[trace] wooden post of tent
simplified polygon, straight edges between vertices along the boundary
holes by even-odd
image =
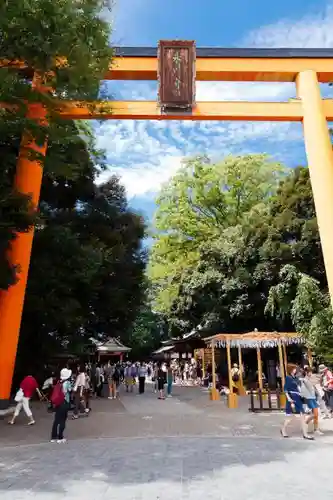
[[[257,347],[257,355],[258,373],[258,381],[259,389],[261,390],[263,389],[262,372],[262,363],[261,356],[260,347]]]
[[[227,354],[228,374],[229,386],[228,405],[229,408],[237,408],[238,404],[238,396],[233,391],[233,384],[231,370],[232,369],[231,364],[231,360],[230,343],[231,342],[227,341],[226,346]]]
[[[284,407],[286,403],[286,397],[284,393],[283,394],[285,382],[285,375],[286,375],[283,357],[283,352],[281,342],[278,342],[279,365],[280,369],[281,379],[281,386],[282,384],[280,395],[280,407]]]
[[[216,388],[216,377],[215,358],[215,343],[212,339],[211,349],[212,347],[212,387],[210,393],[210,399],[213,401],[218,401],[220,398],[219,392]]]
[[[240,380],[239,395],[242,396],[246,395],[246,392],[244,386],[244,378],[243,380],[244,375],[243,371],[243,367],[242,354],[241,347],[239,344],[238,349],[238,364],[239,366]]]
[[[287,368],[288,360],[286,346],[284,343],[282,346],[283,350],[284,360],[285,373],[287,374]]]
[[[310,368],[312,369],[313,365],[313,358],[312,351],[309,347],[307,350],[307,356]]]

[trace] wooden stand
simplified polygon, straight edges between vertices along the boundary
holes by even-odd
[[[238,398],[237,394],[231,392],[228,396],[228,408],[233,409],[239,408],[238,407]]]
[[[238,398],[237,394],[233,393],[233,387],[231,371],[231,361],[230,344],[228,341],[226,346],[227,354],[228,371],[229,383],[229,390],[230,392],[228,396],[228,408],[237,408],[238,406]]]
[[[220,400],[220,396],[219,392],[216,388],[212,387],[210,391],[210,400],[214,401],[218,401]]]

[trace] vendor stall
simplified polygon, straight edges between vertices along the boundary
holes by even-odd
[[[220,334],[204,339],[206,343],[212,350],[212,359],[215,359],[215,348],[226,348],[228,371],[228,383],[229,387],[228,402],[229,408],[234,408],[238,406],[237,395],[234,390],[235,384],[233,377],[231,361],[231,348],[237,348],[238,352],[239,381],[238,386],[238,395],[246,394],[244,386],[243,374],[242,349],[256,349],[257,356],[258,376],[258,380],[259,390],[263,389],[261,350],[263,348],[278,348],[279,364],[281,376],[282,388],[284,385],[287,362],[287,353],[286,346],[293,344],[304,344],[304,340],[301,335],[295,332],[260,332],[256,331],[242,334]],[[216,370],[215,363],[213,363],[213,370],[211,398],[214,400],[219,400],[219,394],[216,388]]]

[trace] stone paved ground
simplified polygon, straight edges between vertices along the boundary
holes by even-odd
[[[333,486],[330,480],[332,457],[331,421],[325,423],[327,434],[313,442],[306,442],[299,437],[299,430],[295,426],[293,439],[284,440],[279,437],[278,430],[283,416],[278,414],[260,415],[248,414],[245,402],[239,410],[228,410],[223,403],[209,402],[206,395],[197,389],[177,388],[178,397],[160,402],[150,392],[143,396],[122,394],[121,401],[94,401],[91,417],[68,422],[67,436],[71,439],[66,445],[52,444],[47,441],[52,418],[43,407],[35,406],[36,427],[26,427],[23,416],[14,428],[0,421],[0,500],[87,500],[93,498],[113,500],[150,500],[187,499],[241,500],[282,499],[287,494],[294,499],[313,500],[314,496],[321,500],[332,498]]]

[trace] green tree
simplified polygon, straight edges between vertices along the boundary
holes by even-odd
[[[94,182],[101,164],[102,156],[90,141],[90,146],[81,138],[75,142],[76,148],[67,147],[58,158],[57,145],[50,145],[49,162],[54,154],[59,162],[59,172],[64,172],[68,157],[76,174],[75,179],[60,175],[51,177],[46,174],[44,178],[40,208],[40,222],[36,229],[26,298],[23,316],[17,364],[18,370],[23,371],[36,362],[36,369],[40,368],[40,359],[46,362],[50,355],[72,347],[85,344],[89,336],[101,339],[111,336],[119,336],[126,341],[126,334],[140,309],[143,298],[142,286],[145,266],[145,252],[141,249],[145,230],[143,219],[128,209],[124,189],[117,178],[111,177],[108,182],[98,186]],[[36,354],[31,360],[30,352]]]
[[[279,282],[270,289],[265,310],[266,313],[279,319],[290,317],[295,330],[302,334],[308,344],[320,358],[329,362],[333,362],[333,316],[328,293],[320,289],[319,282],[308,275],[300,272],[295,266],[290,265],[286,265],[280,269],[279,278]]]
[[[272,161],[264,155],[247,155],[245,156],[228,157],[218,164],[211,164],[207,158],[198,157],[185,162],[182,169],[163,189],[157,201],[158,206],[155,221],[157,233],[151,254],[149,274],[155,288],[155,307],[162,313],[170,314],[175,308],[175,303],[181,295],[180,287],[184,285],[184,276],[190,276],[192,284],[195,276],[207,282],[206,270],[202,276],[205,263],[201,257],[211,251],[206,246],[228,245],[225,232],[243,222],[251,208],[267,200],[276,190],[285,171],[281,164]],[[208,268],[207,273],[214,274],[218,288],[223,277],[219,270],[212,272]]]
[[[9,60],[8,67],[0,67],[0,102],[7,102],[15,108],[0,109],[0,135],[5,139],[1,141],[0,196],[1,241],[0,246],[0,288],[6,288],[15,282],[15,270],[7,259],[9,245],[14,240],[16,231],[27,230],[35,220],[28,199],[13,189],[13,181],[21,137],[24,131],[36,138],[37,143],[42,143],[47,136],[53,147],[57,144],[58,155],[49,155],[54,161],[47,160],[47,169],[50,176],[56,175],[60,164],[66,168],[66,178],[70,178],[77,173],[72,170],[67,148],[67,162],[61,162],[59,157],[68,145],[78,140],[78,134],[73,133],[73,124],[65,124],[59,121],[54,112],[59,98],[94,99],[98,96],[99,84],[110,62],[112,51],[109,45],[110,25],[101,18],[100,14],[105,2],[101,0],[60,0],[55,2],[51,0],[5,0],[0,7],[0,36],[1,58]],[[26,117],[27,103],[42,102],[46,107],[50,125],[38,124]],[[41,94],[31,87],[32,72],[31,67],[43,77],[43,83],[54,91]],[[12,71],[11,66],[14,61],[24,64],[20,72]],[[23,154],[40,158],[27,147]]]
[[[299,271],[318,281],[320,288],[325,290],[326,285],[325,274],[308,170],[304,168],[297,168],[285,173],[277,186],[273,175],[272,187],[265,196],[255,198],[252,207],[247,205],[246,210],[235,225],[234,210],[230,219],[226,219],[218,232],[205,235],[196,247],[196,257],[189,266],[185,252],[181,253],[182,264],[176,275],[177,266],[169,261],[168,247],[165,243],[165,230],[163,246],[159,238],[157,251],[153,248],[153,271],[165,272],[164,281],[156,279],[157,296],[168,319],[181,330],[192,328],[204,323],[209,324],[212,330],[235,332],[239,331],[281,329],[289,330],[294,328],[291,316],[266,316],[264,312],[270,289],[279,282],[279,271],[286,265],[296,265]],[[170,285],[174,287],[174,294],[166,304],[163,294],[169,293]],[[171,271],[164,266],[166,261]],[[291,299],[286,296],[286,304]],[[189,242],[194,246],[196,240]]]
[[[132,359],[145,359],[149,357],[154,350],[158,349],[162,340],[166,339],[166,325],[161,315],[158,314],[152,311],[149,305],[144,305],[141,309],[129,333],[127,344],[132,348],[131,355]]]

